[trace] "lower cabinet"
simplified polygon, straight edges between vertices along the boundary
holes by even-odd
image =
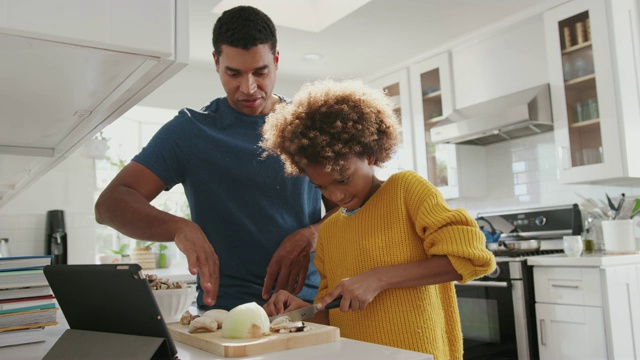
[[[607,350],[605,336],[603,308],[599,307],[593,307],[536,303],[536,308],[538,331],[538,342],[540,359],[607,359]]]
[[[540,359],[640,359],[640,299],[638,277],[640,265],[625,265],[608,267],[552,267],[534,266],[537,331]]]

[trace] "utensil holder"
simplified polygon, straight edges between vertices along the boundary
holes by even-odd
[[[628,219],[626,220],[602,220],[602,228],[605,251],[608,252],[636,252],[636,244],[633,226],[633,220]]]

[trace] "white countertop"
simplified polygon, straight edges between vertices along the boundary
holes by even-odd
[[[380,360],[434,360],[432,355],[372,344],[343,338],[337,342],[259,355],[239,358],[236,359],[269,360],[297,360],[301,359],[310,360],[348,360],[357,359]],[[0,347],[0,359],[23,360],[40,360],[48,351],[68,327],[61,310],[58,314],[59,325],[44,328],[46,336],[45,342],[5,347]],[[227,359],[175,341],[180,360],[191,360],[199,359],[218,360]],[[192,313],[198,312],[193,307]]]
[[[629,253],[621,254],[603,253],[583,254],[578,257],[569,257],[562,253],[558,254],[544,255],[529,257],[527,259],[528,265],[537,266],[553,266],[582,267],[584,266],[597,267],[623,265],[640,264],[640,253]]]

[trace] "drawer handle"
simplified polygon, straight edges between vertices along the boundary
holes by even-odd
[[[550,285],[553,287],[564,288],[568,288],[577,289],[580,287],[577,285],[567,285],[555,284]]]

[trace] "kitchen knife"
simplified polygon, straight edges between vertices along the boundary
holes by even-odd
[[[317,304],[312,305],[288,312],[270,317],[269,316],[269,321],[272,322],[276,319],[284,316],[288,316],[292,322],[305,320],[314,316],[320,311],[338,308],[340,304],[342,298],[341,296],[328,303],[322,310],[318,309]]]

